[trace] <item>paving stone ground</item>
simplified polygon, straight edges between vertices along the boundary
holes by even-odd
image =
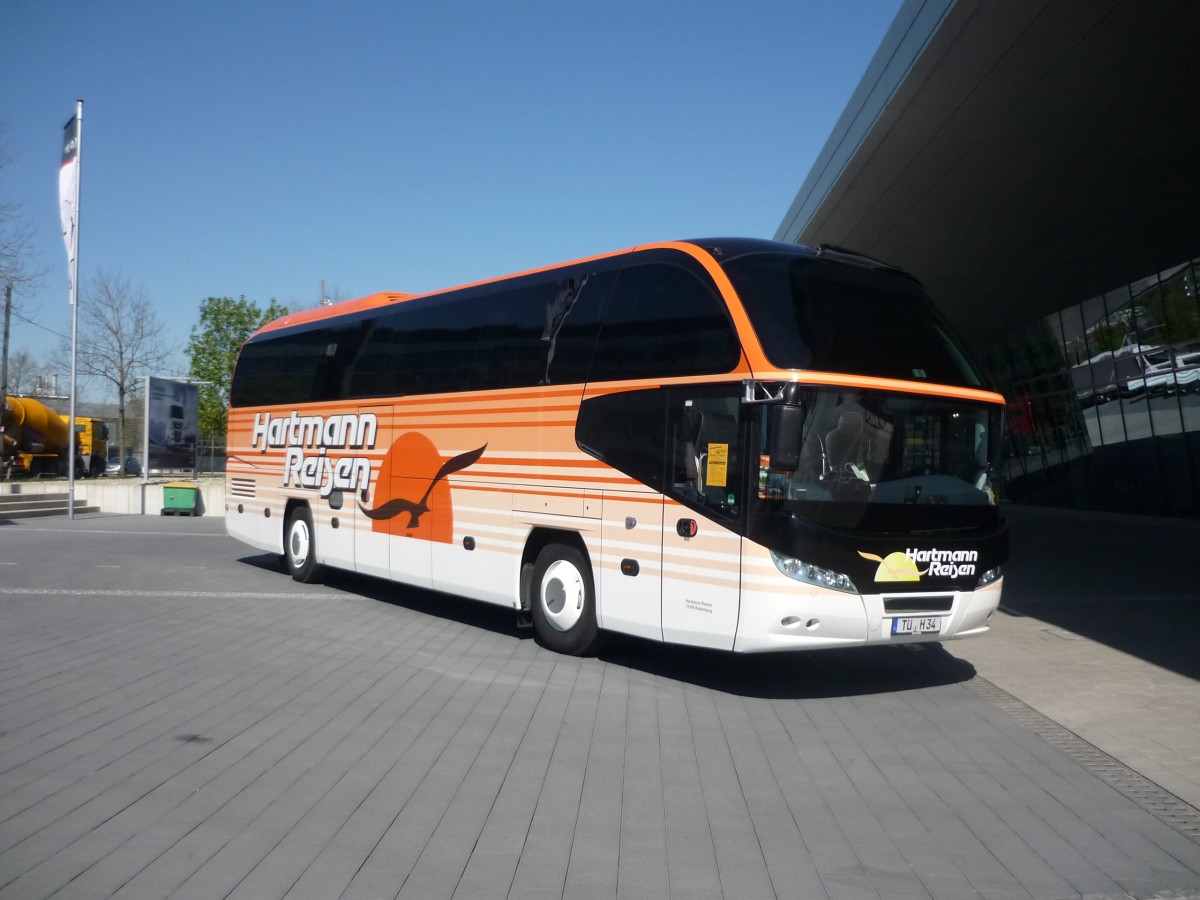
[[[597,658],[577,660],[547,652],[506,611],[343,574],[320,586],[296,586],[265,557],[225,537],[221,520],[102,516],[0,522],[0,898],[592,898],[1152,898],[1200,897],[1200,838],[1189,833],[1200,731],[1196,664],[1185,633],[1199,604],[1183,570],[1199,525],[1013,510],[1014,560],[1006,579],[1006,608],[989,637],[920,649],[889,648],[745,658],[617,639]],[[1156,566],[1154,585],[1110,567]]]

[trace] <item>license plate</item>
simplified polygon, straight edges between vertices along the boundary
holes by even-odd
[[[905,617],[893,619],[891,634],[896,635],[921,634],[939,632],[941,627],[941,617]]]

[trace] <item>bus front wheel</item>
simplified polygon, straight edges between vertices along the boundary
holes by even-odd
[[[313,583],[319,581],[322,573],[322,568],[316,561],[316,542],[311,513],[307,506],[299,506],[292,513],[288,520],[285,535],[285,559],[288,571],[296,581],[303,583]]]
[[[598,647],[600,635],[596,620],[595,595],[590,566],[582,552],[573,547],[552,543],[541,550],[536,560],[531,587],[531,614],[537,635],[546,647],[560,653],[579,656],[588,655]]]

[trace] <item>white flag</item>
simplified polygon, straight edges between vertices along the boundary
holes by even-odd
[[[77,114],[65,125],[63,152],[59,178],[60,211],[63,236],[67,252],[73,299],[75,292],[74,280],[76,273],[75,263],[78,247],[78,225],[80,120]]]

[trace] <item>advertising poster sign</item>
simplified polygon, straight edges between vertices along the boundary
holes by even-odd
[[[146,470],[172,471],[195,470],[197,463],[197,448],[199,393],[198,385],[172,379],[149,376],[147,380],[146,426],[147,462]]]

